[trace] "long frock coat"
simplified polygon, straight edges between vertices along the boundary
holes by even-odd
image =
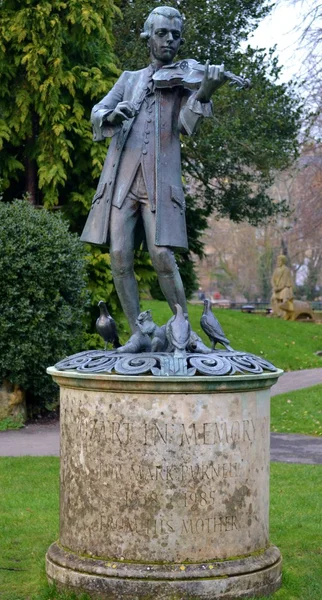
[[[192,135],[196,129],[201,118],[212,116],[211,103],[200,103],[195,97],[195,93],[180,87],[155,89],[152,80],[153,70],[151,65],[144,69],[132,72],[126,71],[121,76],[110,92],[93,108],[92,117],[94,140],[99,141],[107,137],[112,137],[99,182],[82,235],[81,240],[92,244],[105,245],[109,243],[109,221],[111,205],[121,210],[139,167],[141,164],[148,197],[150,209],[156,212],[156,230],[155,245],[166,246],[178,250],[187,250],[188,246],[185,217],[185,202],[181,172],[180,133]],[[136,113],[134,117],[117,126],[110,124],[102,119],[110,114],[120,101],[129,101],[134,105]]]

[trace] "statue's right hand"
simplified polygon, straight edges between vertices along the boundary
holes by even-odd
[[[135,109],[132,103],[128,101],[119,102],[111,114],[107,117],[107,121],[111,123],[116,125],[121,123],[125,120],[132,118],[136,113]]]

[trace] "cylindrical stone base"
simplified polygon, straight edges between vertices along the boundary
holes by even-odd
[[[61,388],[61,478],[60,538],[47,552],[47,572],[49,580],[61,586],[87,591],[93,598],[110,599],[167,600],[253,597],[271,593],[279,587],[281,579],[281,558],[278,549],[269,545],[268,522],[269,496],[269,423],[270,389],[281,372],[246,376],[175,378],[80,374],[73,372],[60,372],[51,367],[49,371]]]

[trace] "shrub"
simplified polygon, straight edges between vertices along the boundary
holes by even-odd
[[[35,209],[25,200],[17,200],[10,204],[0,202],[0,380],[6,379],[22,387],[27,393],[27,400],[29,413],[44,406],[52,401],[56,394],[57,387],[46,373],[46,368],[65,356],[80,350],[82,341],[82,322],[87,299],[85,276],[84,248],[77,236],[68,232],[68,225],[59,215],[51,213],[43,209]]]

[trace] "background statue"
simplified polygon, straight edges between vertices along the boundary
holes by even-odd
[[[111,136],[109,149],[89,215],[81,239],[85,242],[109,246],[113,279],[123,309],[133,333],[137,330],[136,320],[140,312],[138,288],[134,272],[134,249],[143,242],[148,250],[163,293],[174,315],[178,304],[187,313],[186,298],[180,274],[174,256],[174,251],[185,251],[188,247],[185,217],[185,201],[182,184],[180,148],[180,134],[191,135],[195,132],[202,117],[212,117],[211,95],[229,78],[239,85],[242,80],[230,73],[225,73],[223,67],[205,65],[200,72],[197,61],[188,60],[173,64],[173,60],[183,40],[182,33],[183,21],[179,10],[161,5],[152,11],[145,22],[142,37],[147,40],[152,64],[142,70],[123,73],[111,91],[93,108],[92,117],[94,140],[98,141]],[[189,81],[193,80],[192,88],[181,83],[181,74],[187,71]]]
[[[273,312],[273,316],[281,317],[287,320],[288,318],[288,313],[290,313],[294,310],[293,305],[293,282],[290,269],[286,265],[286,257],[283,255],[279,255],[277,259],[277,266],[273,273],[271,281],[273,292],[271,299],[271,304]],[[281,307],[283,304],[283,310]]]

